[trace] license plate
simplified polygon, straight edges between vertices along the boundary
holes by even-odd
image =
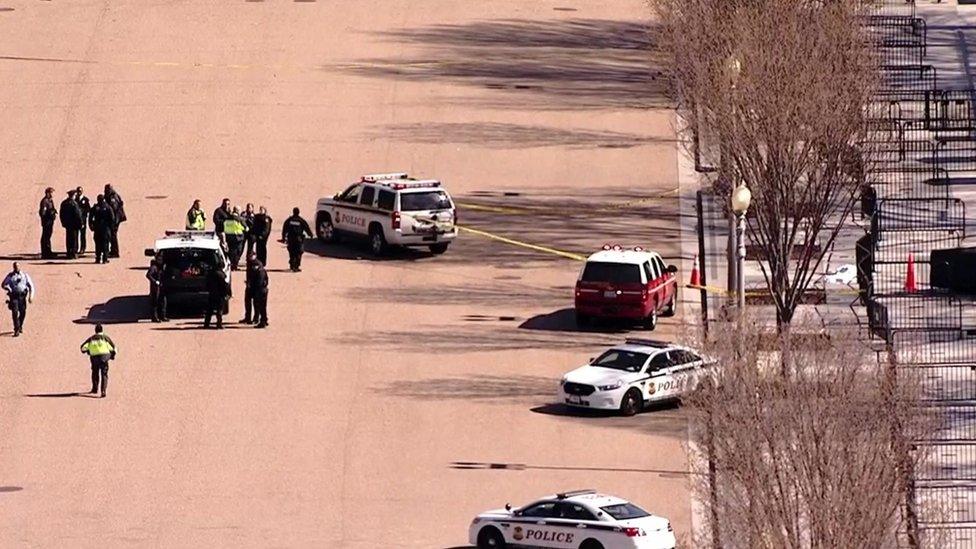
[[[581,404],[582,400],[580,396],[573,395],[569,395],[567,399],[569,403],[576,404]]]
[[[604,291],[603,294],[604,298],[616,298],[616,292],[614,291]]]

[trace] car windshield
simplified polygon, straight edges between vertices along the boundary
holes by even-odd
[[[639,372],[645,363],[649,355],[642,353],[619,350],[609,350],[596,359],[591,365],[594,366],[614,369],[632,372]]]
[[[400,193],[401,211],[418,211],[447,209],[451,207],[451,202],[447,195],[444,191],[438,190],[438,191],[404,193]]]
[[[602,511],[603,511],[612,517],[617,520],[624,520],[635,519],[650,516],[650,514],[632,503],[623,503],[620,504],[601,507]]]
[[[584,269],[581,280],[584,282],[593,282],[614,283],[618,284],[627,283],[641,283],[640,265],[599,262],[588,262]]]
[[[203,276],[217,265],[216,251],[212,250],[193,248],[163,250],[162,256],[164,271],[171,276],[183,278]]]

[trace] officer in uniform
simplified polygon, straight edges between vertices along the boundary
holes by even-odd
[[[224,198],[220,206],[213,212],[212,219],[214,225],[214,229],[218,236],[223,240],[224,221],[231,215],[230,198]]]
[[[299,207],[293,208],[293,215],[286,219],[282,228],[282,237],[281,241],[287,243],[287,247],[289,255],[289,265],[292,272],[300,272],[302,255],[304,251],[304,242],[306,237],[311,237],[312,233],[308,223],[301,217]]]
[[[250,257],[255,243],[253,229],[253,224],[255,215],[254,206],[252,203],[246,203],[245,210],[240,216],[244,224],[246,231],[245,239],[246,243],[246,252],[245,257]]]
[[[261,205],[257,214],[254,215],[251,230],[255,244],[255,252],[257,259],[263,266],[267,267],[267,242],[272,230],[272,219],[267,213],[267,209]]]
[[[195,199],[191,208],[187,211],[186,226],[186,230],[197,230],[201,231],[205,229],[205,215],[201,208],[201,204],[199,199]]]
[[[116,224],[115,213],[106,201],[103,195],[98,195],[96,199],[96,204],[92,209],[89,216],[89,224],[92,229],[95,248],[95,263],[109,263],[108,259],[111,243],[111,235]]]
[[[115,221],[110,234],[110,242],[109,257],[116,258],[120,257],[118,241],[118,233],[120,225],[127,220],[124,208],[124,203],[121,197],[110,184],[106,184],[104,190],[104,197],[106,202],[112,210],[114,214]]]
[[[71,190],[67,192],[67,198],[63,200],[60,206],[60,220],[62,225],[65,230],[66,254],[66,259],[76,259],[79,245],[78,239],[81,228],[83,224],[81,215],[81,209],[75,199],[75,191]]]
[[[13,323],[13,336],[17,338],[23,331],[23,324],[26,314],[27,304],[32,301],[35,294],[35,288],[29,275],[21,271],[17,262],[14,262],[11,272],[5,277],[0,285],[7,294],[7,305],[11,311]]]
[[[54,254],[52,250],[51,241],[53,233],[54,223],[57,218],[58,213],[53,200],[54,188],[46,187],[44,197],[40,202],[38,213],[41,223],[42,231],[40,243],[42,259],[50,259],[54,258]]]
[[[252,293],[254,308],[254,320],[256,324],[256,328],[266,328],[268,324],[267,304],[268,298],[268,290],[269,282],[266,270],[261,262],[256,259],[248,266],[247,277],[247,287]]]
[[[117,347],[108,335],[104,334],[102,325],[95,325],[95,334],[89,337],[81,346],[81,352],[89,355],[91,367],[91,376],[92,384],[91,395],[99,392],[99,380],[100,382],[100,397],[105,398],[107,389],[109,361],[116,359]]]
[[[229,294],[229,288],[223,272],[215,268],[208,273],[206,281],[206,287],[208,294],[208,301],[205,316],[204,328],[210,328],[211,318],[216,314],[216,329],[223,329],[223,325],[222,321],[224,304]]]
[[[161,258],[157,258],[152,260],[146,276],[150,283],[150,294],[152,311],[151,320],[156,323],[168,321],[167,314],[167,299],[162,286],[163,266]]]
[[[79,231],[79,253],[84,254],[87,250],[87,231],[88,221],[91,209],[91,204],[89,198],[84,195],[83,188],[80,186],[75,189],[75,200],[79,207],[81,214],[81,227]]]
[[[242,219],[238,208],[235,205],[230,216],[224,219],[223,232],[230,261],[231,263],[231,269],[235,271],[239,269],[239,264],[244,248],[245,234],[247,229]]]

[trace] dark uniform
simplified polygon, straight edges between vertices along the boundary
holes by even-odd
[[[16,263],[14,270],[5,277],[0,285],[3,290],[7,292],[7,305],[11,312],[13,325],[13,334],[15,338],[23,332],[23,326],[26,315],[28,301],[32,299],[32,297],[35,293],[35,289],[31,278],[24,272],[20,271]]]
[[[229,288],[223,272],[217,269],[213,269],[207,274],[206,286],[208,294],[208,298],[207,309],[205,315],[204,328],[210,328],[211,318],[216,314],[216,328],[223,329],[223,310],[225,302],[229,294]]]
[[[81,209],[77,202],[73,199],[73,190],[66,199],[61,202],[60,209],[60,220],[62,225],[65,230],[66,254],[67,259],[75,259],[78,253],[79,245],[78,239],[81,228],[83,224]]]
[[[255,254],[263,266],[267,267],[267,242],[272,230],[272,218],[265,213],[258,213],[254,215],[252,223],[252,233],[255,244]]]
[[[98,392],[100,384],[101,397],[105,397],[107,388],[109,361],[116,357],[117,348],[110,337],[101,332],[100,324],[96,329],[96,333],[85,341],[81,346],[81,352],[89,355],[91,367],[92,394]]]
[[[222,205],[213,212],[212,220],[214,224],[215,232],[219,235],[223,233],[224,227],[224,223],[231,214],[231,210],[229,205]]]
[[[87,231],[88,221],[91,210],[91,204],[88,198],[76,190],[76,201],[79,207],[81,214],[81,226],[78,232],[79,253],[84,254],[87,250]]]
[[[118,238],[118,234],[120,225],[127,220],[124,208],[124,203],[121,197],[110,185],[106,185],[104,194],[105,200],[114,213],[114,224],[109,236],[110,238],[109,257],[116,258],[120,257]]]
[[[40,202],[38,213],[41,223],[42,231],[40,243],[41,251],[41,257],[44,259],[50,259],[55,257],[51,245],[51,239],[53,235],[54,224],[58,213],[51,195],[54,189],[47,189],[45,196]]]
[[[163,273],[163,268],[160,263],[154,260],[147,271],[146,276],[150,283],[150,295],[152,311],[151,320],[154,322],[168,321],[167,314],[167,299],[162,285]]]
[[[246,250],[244,257],[250,257],[253,252],[253,249],[255,242],[253,231],[253,225],[255,214],[252,208],[251,210],[245,209],[245,211],[239,215],[244,225],[246,230],[245,234]]]
[[[106,203],[103,197],[99,195],[95,206],[93,207],[89,216],[89,224],[92,229],[95,248],[95,263],[108,263],[108,259],[111,243],[111,236],[116,225],[115,214],[111,207]]]
[[[294,272],[300,272],[302,255],[304,251],[304,242],[307,237],[311,237],[312,233],[308,223],[298,214],[297,207],[295,213],[284,222],[282,229],[282,240],[286,242],[289,255],[289,263],[290,269]]]
[[[266,270],[260,261],[253,261],[248,264],[246,279],[245,312],[245,323],[249,322],[251,318],[251,305],[253,301],[254,315],[253,319],[258,328],[265,328],[268,324],[267,305],[269,280]]]

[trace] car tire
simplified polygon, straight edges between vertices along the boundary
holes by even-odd
[[[575,314],[575,320],[578,327],[589,327],[592,323],[592,318],[588,315],[581,313],[577,311]]]
[[[621,415],[626,416],[633,416],[640,412],[643,406],[643,400],[640,391],[636,389],[632,389],[626,392],[621,401],[620,410]]]
[[[676,312],[676,297],[672,296],[671,300],[669,302],[668,306],[662,314],[662,316],[667,317],[673,317]]]
[[[378,257],[382,256],[386,253],[388,246],[382,228],[375,225],[369,229],[369,245],[372,255]]]
[[[599,541],[591,539],[587,539],[580,545],[580,549],[604,549],[604,547]]]
[[[478,533],[477,544],[478,549],[503,549],[507,546],[503,536],[497,528],[489,526],[484,528]]]
[[[432,254],[439,255],[444,253],[447,251],[449,244],[447,243],[439,243],[428,246]]]
[[[337,239],[334,225],[331,216],[328,214],[324,214],[320,216],[316,225],[316,234],[318,239],[322,242],[327,244],[336,242]]]
[[[656,310],[652,310],[648,316],[644,320],[642,324],[645,329],[651,331],[655,330],[657,325],[657,314]]]

